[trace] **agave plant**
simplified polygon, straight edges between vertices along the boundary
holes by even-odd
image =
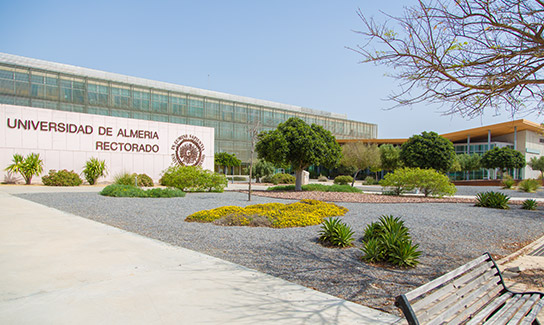
[[[364,245],[361,249],[363,253],[362,259],[369,262],[388,262],[394,265],[402,267],[415,267],[418,263],[418,259],[421,254],[418,250],[418,245],[412,243],[408,228],[404,225],[404,221],[397,217],[390,215],[383,215],[378,222],[373,222],[366,227],[363,238]]]
[[[43,172],[43,161],[38,154],[32,153],[24,157],[19,154],[13,154],[13,163],[6,168],[5,170],[9,172],[13,172],[21,174],[25,181],[26,186],[27,185],[31,184],[32,177],[35,175],[38,176]]]
[[[509,196],[499,192],[488,191],[490,192],[477,193],[476,198],[476,202],[475,206],[480,207],[484,207],[502,209],[509,209],[508,201],[511,200]]]
[[[537,201],[533,199],[528,199],[524,201],[523,201],[522,205],[522,209],[531,210],[536,210],[536,208],[538,205]]]
[[[352,245],[354,232],[350,226],[344,223],[338,218],[330,218],[324,220],[321,226],[321,229],[319,233],[319,241],[323,243],[328,244],[332,246],[345,247]]]

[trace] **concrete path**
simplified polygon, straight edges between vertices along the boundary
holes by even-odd
[[[173,246],[12,196],[8,192],[52,190],[44,187],[29,187],[24,190],[19,187],[0,186],[0,324],[389,324],[398,320],[396,316],[390,315],[251,270],[235,264],[182,248]],[[88,187],[84,190],[100,190]]]

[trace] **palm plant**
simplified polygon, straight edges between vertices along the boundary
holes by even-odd
[[[13,172],[21,174],[25,181],[26,186],[27,185],[31,184],[32,177],[35,175],[38,176],[43,172],[43,161],[38,154],[32,153],[24,157],[19,154],[13,154],[13,163],[6,168],[5,170],[9,172]]]
[[[96,181],[99,177],[106,176],[104,175],[108,172],[106,170],[105,161],[92,157],[87,161],[83,171],[85,178],[90,185],[94,185]]]

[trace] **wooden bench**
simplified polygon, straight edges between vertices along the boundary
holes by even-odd
[[[510,291],[505,285],[501,274],[495,262],[488,252],[482,256],[424,285],[396,298],[395,305],[401,309],[409,324],[540,324],[535,317],[544,306],[544,293],[538,292],[528,292],[520,293]]]

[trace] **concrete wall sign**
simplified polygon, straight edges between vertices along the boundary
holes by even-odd
[[[105,160],[109,172],[106,180],[112,180],[115,175],[124,172],[146,173],[156,181],[160,178],[161,172],[172,164],[199,166],[213,171],[214,165],[213,157],[214,147],[214,129],[205,127],[96,115],[0,104],[0,166],[2,170],[10,163],[14,153],[26,155],[31,152],[39,153],[43,160],[46,174],[50,169],[68,169],[80,173],[88,159],[94,157]]]

